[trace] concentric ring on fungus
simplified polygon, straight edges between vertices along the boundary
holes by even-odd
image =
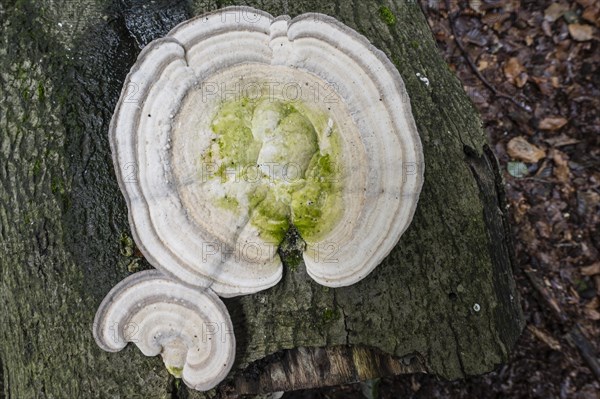
[[[176,27],[165,38],[153,41],[142,51],[126,82],[111,125],[110,139],[118,181],[128,202],[130,223],[136,242],[150,263],[171,277],[192,285],[211,288],[223,297],[253,293],[274,286],[282,277],[282,263],[276,250],[289,226],[294,225],[307,245],[303,256],[309,275],[320,284],[333,287],[351,285],[368,275],[389,253],[412,220],[423,181],[423,154],[403,82],[392,62],[361,35],[331,17],[319,14],[303,14],[291,20],[246,7],[230,7],[189,20]]]
[[[170,373],[182,379],[190,387],[203,391],[211,389],[225,378],[233,365],[235,354],[235,339],[231,320],[227,309],[220,299],[210,290],[203,290],[183,285],[164,276],[159,270],[146,270],[129,276],[114,287],[102,302],[95,317],[93,333],[97,343],[104,351],[115,352],[120,351],[130,342],[135,343],[145,356],[161,355],[166,366]]]

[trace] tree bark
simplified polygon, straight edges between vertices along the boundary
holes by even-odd
[[[235,2],[224,1],[52,0],[15,0],[0,2],[0,132],[0,273],[0,360],[3,392],[6,398],[120,397],[163,398],[182,395],[158,358],[145,358],[132,344],[120,353],[103,353],[94,343],[91,332],[95,310],[110,288],[135,269],[151,267],[136,253],[129,252],[127,210],[114,175],[107,134],[108,126],[126,74],[143,46],[188,18]],[[225,301],[234,322],[238,351],[233,372],[218,390],[207,393],[189,392],[189,398],[228,396],[338,384],[399,373],[428,372],[449,380],[484,373],[505,362],[522,329],[523,320],[512,276],[513,258],[500,173],[485,138],[479,118],[458,81],[441,58],[418,3],[411,1],[258,0],[234,3],[257,7],[275,15],[296,15],[310,11],[330,14],[365,35],[394,62],[405,82],[424,149],[426,166],[425,183],[414,221],[393,252],[369,277],[354,286],[332,290],[313,283],[302,267],[286,269],[281,284],[264,292]],[[395,21],[381,7],[388,7],[395,17]]]

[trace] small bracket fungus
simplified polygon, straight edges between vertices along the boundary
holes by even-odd
[[[126,82],[110,127],[110,140],[119,184],[128,202],[130,222],[136,243],[149,261],[165,273],[188,284],[211,288],[222,297],[253,293],[275,285],[282,277],[282,263],[276,250],[290,226],[294,224],[306,244],[304,259],[309,275],[321,284],[333,287],[351,285],[368,275],[396,244],[413,218],[423,180],[423,154],[404,85],[396,68],[381,51],[373,47],[366,38],[331,17],[319,14],[303,14],[291,20],[287,16],[275,18],[264,12],[246,7],[230,7],[183,22],[162,39],[150,43],[141,53]]]
[[[161,355],[166,366],[170,373],[184,381],[190,387],[203,391],[211,389],[225,378],[233,364],[235,353],[235,341],[232,324],[227,309],[219,298],[210,290],[200,290],[183,285],[168,278],[155,269],[136,273],[123,280],[110,291],[98,309],[94,323],[94,337],[98,345],[103,349],[110,352],[121,351],[129,341],[135,343],[145,356]]]

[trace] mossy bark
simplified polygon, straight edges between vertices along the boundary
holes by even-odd
[[[193,1],[11,0],[0,3],[0,185],[0,303],[0,356],[4,396],[19,398],[103,397],[148,398],[172,397],[175,388],[159,358],[145,358],[132,344],[116,355],[102,352],[93,341],[91,330],[95,309],[109,289],[136,268],[149,266],[127,247],[128,228],[125,203],[115,180],[107,137],[108,125],[125,76],[142,47],[188,17],[234,3],[226,1]],[[282,283],[266,292],[225,301],[233,316],[238,347],[236,365],[220,392],[246,393],[333,384],[400,372],[425,371],[450,379],[486,372],[505,361],[522,328],[523,321],[512,276],[513,260],[500,177],[477,115],[459,83],[440,56],[419,5],[413,1],[363,1],[259,0],[235,3],[258,7],[276,15],[315,11],[332,15],[367,36],[375,45],[387,53],[403,76],[424,148],[426,166],[425,184],[413,223],[391,255],[366,279],[350,288],[328,289],[311,282],[302,266],[287,268]],[[390,10],[396,22],[381,12],[383,6]],[[189,393],[191,397],[214,396],[210,394]]]

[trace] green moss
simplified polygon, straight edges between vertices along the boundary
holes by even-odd
[[[138,258],[136,258],[127,264],[127,268],[128,272],[133,273],[137,272],[137,271],[141,270],[140,259]]]
[[[133,256],[134,250],[134,243],[132,239],[127,233],[123,232],[121,235],[120,240],[120,254],[126,257],[130,257]]]
[[[41,161],[40,159],[36,159],[33,166],[32,172],[34,177],[36,177],[40,175],[41,169]]]
[[[285,264],[289,269],[290,271],[295,272],[298,270],[298,266],[299,266],[303,259],[302,254],[294,253],[282,258],[286,260]]]
[[[263,239],[280,245],[291,225],[296,225],[303,238],[313,241],[330,231],[339,217],[342,209],[341,188],[341,176],[335,161],[339,156],[341,149],[339,134],[332,125],[328,113],[318,111],[301,102],[282,101],[269,98],[243,98],[223,103],[217,112],[211,125],[215,137],[211,145],[203,155],[202,160],[212,164],[213,175],[208,177],[218,179],[224,185],[226,197],[214,199],[217,205],[231,212],[249,212],[251,224],[259,229]]]
[[[65,193],[65,186],[63,182],[60,178],[55,176],[52,180],[51,185],[51,190],[53,194],[61,194],[61,195]]]
[[[339,317],[339,313],[337,309],[325,308],[322,314],[322,321],[323,323],[327,323],[336,319]]]
[[[28,88],[24,88],[21,93],[23,98],[23,100],[28,101],[30,97],[29,89]]]
[[[292,226],[287,232],[279,248],[279,253],[284,264],[290,271],[295,272],[298,270],[298,266],[303,262],[303,253],[306,248],[306,244],[301,238],[297,229],[295,226]]]
[[[389,26],[392,26],[396,24],[396,17],[392,11],[387,7],[385,6],[381,6],[379,10],[379,13],[381,20]]]
[[[38,85],[37,89],[38,99],[40,102],[44,101],[45,97],[45,93],[43,84],[40,82]]]

